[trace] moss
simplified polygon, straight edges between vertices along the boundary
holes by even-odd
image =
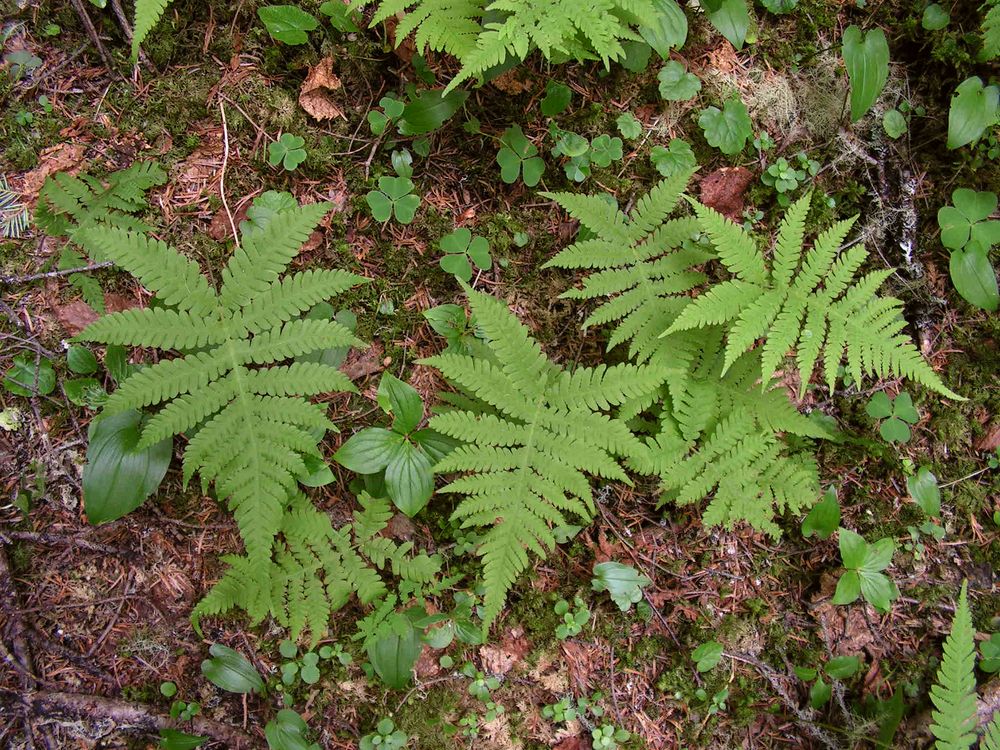
[[[438,750],[452,746],[454,739],[454,725],[460,719],[457,714],[461,703],[461,695],[454,685],[433,688],[416,700],[408,700],[393,717],[396,725],[411,737],[411,747],[415,750]]]

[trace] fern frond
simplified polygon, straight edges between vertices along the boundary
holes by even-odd
[[[130,232],[95,226],[76,233],[83,245],[97,249],[133,273],[169,307],[127,311],[101,317],[79,336],[84,340],[169,349],[200,350],[144,368],[126,380],[105,404],[106,412],[160,405],[140,436],[140,449],[173,435],[193,431],[184,458],[184,482],[199,473],[204,487],[214,481],[218,497],[227,501],[236,518],[255,574],[267,586],[272,547],[300,479],[308,475],[304,456],[317,456],[317,434],[334,428],[322,408],[303,397],[320,393],[356,390],[345,374],[318,362],[286,362],[337,347],[364,346],[348,328],[334,321],[299,318],[311,306],[362,281],[359,276],[339,271],[306,272],[283,279],[279,276],[327,209],[323,204],[278,212],[263,228],[249,233],[225,271],[221,294],[217,295],[197,266],[163,243]],[[299,577],[287,585],[295,587],[294,598],[308,600],[319,606],[314,584]],[[287,572],[294,556],[280,559],[280,567]]]
[[[430,426],[442,434],[466,443],[436,465],[436,472],[463,472],[440,491],[465,495],[454,514],[464,527],[488,527],[478,554],[483,558],[485,593],[484,627],[488,628],[500,612],[513,582],[529,563],[529,552],[543,556],[556,545],[551,527],[567,523],[567,513],[589,519],[594,511],[592,492],[585,473],[628,481],[615,457],[641,452],[642,446],[624,424],[599,412],[599,408],[616,404],[643,391],[657,388],[665,376],[654,367],[621,366],[568,372],[549,362],[526,330],[500,301],[466,288],[472,310],[496,360],[446,353],[420,362],[438,368],[445,377],[495,409],[495,414],[478,410],[452,410],[432,417]]]
[[[993,717],[987,727],[981,743],[982,750],[1000,750],[1000,712],[994,712]]]
[[[808,195],[796,202],[782,220],[771,269],[767,264],[747,231],[712,209],[693,203],[701,226],[714,242],[720,259],[735,278],[713,286],[684,309],[663,335],[723,324],[728,328],[724,371],[759,340],[763,339],[762,380],[766,384],[789,351],[795,349],[802,390],[806,389],[821,351],[827,381],[832,389],[841,363],[846,356],[849,372],[859,382],[865,374],[882,377],[893,374],[913,380],[952,399],[962,398],[949,389],[901,332],[905,326],[899,299],[877,296],[877,291],[892,271],[873,272],[851,283],[868,254],[861,247],[840,250],[855,220],[840,221],[819,235],[807,253],[803,248],[804,224],[810,199]]]
[[[982,55],[985,60],[992,60],[1000,55],[1000,3],[992,2],[991,6],[987,11],[982,23],[981,31],[982,37]]]
[[[141,45],[150,32],[158,23],[173,0],[135,0],[135,18],[132,43],[132,60],[137,61]]]
[[[930,690],[930,698],[936,710],[932,711],[931,733],[936,737],[936,750],[968,750],[976,738],[976,696],[974,632],[967,599],[967,582],[963,582],[950,632],[944,644],[942,661],[938,670],[935,683]]]

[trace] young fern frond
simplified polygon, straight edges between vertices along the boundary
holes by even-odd
[[[135,17],[132,44],[132,60],[137,61],[140,48],[144,40],[161,19],[167,8],[174,0],[135,0]]]
[[[118,228],[94,227],[79,230],[74,236],[89,252],[101,254],[133,274],[168,307],[126,311],[102,317],[79,336],[84,341],[182,350],[182,355],[147,367],[122,384],[105,405],[106,414],[150,406],[159,407],[141,433],[139,449],[173,435],[193,431],[184,458],[184,481],[199,472],[204,488],[212,481],[235,515],[248,553],[248,564],[261,574],[258,584],[266,581],[273,543],[299,479],[309,474],[304,457],[318,455],[315,433],[334,428],[322,407],[312,404],[304,397],[322,392],[355,390],[346,376],[337,369],[316,363],[285,361],[334,347],[365,346],[347,328],[333,321],[300,319],[301,314],[317,303],[333,297],[365,280],[337,269],[280,277],[329,206],[320,203],[279,212],[260,230],[247,233],[222,274],[223,285],[216,294],[196,264],[159,241]]]
[[[166,182],[166,174],[156,162],[141,162],[109,175],[106,186],[92,176],[85,174],[74,176],[60,172],[48,177],[40,191],[35,220],[39,227],[49,235],[66,236],[78,230],[96,226],[108,226],[139,233],[149,231],[149,227],[128,214],[134,214],[147,208],[145,194],[149,189]],[[98,254],[90,257],[99,262],[107,259]]]
[[[716,246],[719,257],[734,278],[714,286],[694,300],[664,332],[663,336],[724,324],[727,329],[724,372],[760,339],[764,339],[761,358],[764,383],[769,381],[789,350],[795,349],[803,392],[822,351],[824,375],[831,390],[835,386],[841,362],[846,358],[846,370],[859,383],[865,374],[883,377],[892,374],[908,378],[950,398],[962,399],[944,384],[903,331],[906,325],[901,313],[902,301],[875,294],[892,271],[876,271],[853,280],[868,255],[862,245],[839,250],[855,220],[840,221],[819,235],[808,253],[803,248],[805,221],[811,198],[808,194],[791,206],[780,226],[778,240],[770,267],[751,236],[743,229],[714,210],[693,202],[700,225]]]
[[[351,7],[355,9],[379,3],[372,22],[377,24],[398,13],[404,14],[397,28],[397,45],[413,32],[417,48],[448,52],[460,60],[462,68],[446,89],[447,94],[463,81],[479,76],[510,59],[523,60],[536,48],[548,59],[559,57],[600,60],[606,65],[625,56],[624,41],[641,39],[634,28],[654,25],[658,19],[655,0],[599,0],[583,3],[573,0],[354,0]]]
[[[377,534],[384,529],[392,515],[388,501],[363,495],[359,499],[363,510],[355,512],[354,524],[334,530],[328,517],[311,507],[305,497],[297,493],[291,499],[281,521],[280,535],[274,546],[274,559],[268,569],[269,586],[262,587],[258,579],[259,569],[248,557],[228,556],[225,560],[229,567],[223,577],[199,603],[190,617],[199,634],[201,617],[223,614],[237,608],[245,610],[255,625],[269,614],[291,631],[290,636],[294,641],[305,631],[309,632],[314,645],[326,634],[330,613],[346,605],[353,593],[362,604],[375,604],[389,593],[386,584],[375,568],[385,569],[406,581],[423,584],[433,581],[440,571],[440,557],[413,553],[412,542],[399,545]]]
[[[931,731],[936,739],[936,750],[968,750],[976,739],[976,695],[974,631],[967,599],[967,581],[963,583],[950,632],[944,644],[942,661],[938,670],[935,683],[930,690],[930,697],[935,709],[932,713]]]
[[[543,556],[556,545],[552,527],[566,524],[569,513],[588,521],[594,512],[593,494],[586,474],[629,482],[616,457],[638,456],[644,448],[622,421],[607,416],[598,410],[655,391],[665,376],[656,367],[620,365],[568,372],[549,361],[527,331],[500,301],[467,288],[471,309],[488,342],[493,359],[446,353],[421,361],[436,368],[467,395],[485,402],[491,409],[453,409],[431,418],[430,427],[465,443],[435,466],[436,473],[463,473],[440,491],[466,495],[453,514],[465,527],[488,527],[478,553],[483,558],[485,593],[484,628],[496,619],[517,576],[529,565],[529,552]]]

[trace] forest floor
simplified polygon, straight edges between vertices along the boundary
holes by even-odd
[[[596,171],[581,189],[612,192],[623,205],[658,179],[649,150],[682,136],[692,144],[701,167],[691,193],[706,198],[717,183],[762,236],[772,231],[783,213],[759,176],[771,159],[804,151],[821,165],[814,188],[835,199],[827,220],[860,214],[858,226],[878,267],[898,267],[888,286],[905,302],[911,332],[943,380],[969,400],[955,404],[911,388],[920,418],[908,443],[886,444],[864,407],[875,390],[900,391],[901,383],[810,393],[802,407],[835,416],[843,438],[819,447],[820,476],[839,496],[844,523],[871,540],[892,536],[900,546],[889,572],[902,593],[887,615],[863,604],[840,608],[830,603],[840,565],[836,540],[804,539],[798,518],[784,517],[780,541],[742,527],[732,531],[702,526],[697,506],[658,511],[655,485],[603,487],[596,521],[521,578],[485,646],[452,645],[449,655],[501,680],[491,699],[507,710],[491,722],[466,688],[469,680],[430,657],[419,660],[413,690],[392,692],[364,675],[362,653],[350,639],[360,608],[353,604],[334,616],[327,640],[353,652],[353,663],[327,668],[318,684],[297,686],[294,703],[324,748],[353,748],[381,717],[390,715],[416,748],[590,748],[588,719],[556,726],[540,712],[563,697],[602,694],[603,720],[632,733],[626,748],[848,748],[869,746],[878,731],[870,706],[901,690],[906,704],[895,746],[927,747],[930,686],[961,582],[967,580],[978,632],[997,630],[1000,474],[986,463],[1000,444],[1000,318],[965,304],[952,287],[934,216],[956,187],[999,188],[998,162],[943,149],[949,95],[962,76],[941,40],[926,36],[915,3],[874,0],[864,10],[839,0],[802,0],[792,15],[774,16],[757,7],[756,41],[739,52],[702,21],[693,20],[688,42],[676,56],[704,81],[699,99],[675,104],[659,99],[656,61],[640,74],[576,64],[557,69],[574,94],[558,125],[590,137],[616,132],[616,118],[630,110],[645,127],[618,163]],[[443,346],[421,314],[432,306],[464,302],[460,287],[438,265],[437,240],[458,225],[489,239],[495,263],[473,285],[505,300],[554,360],[596,364],[604,358],[601,332],[579,330],[586,307],[557,297],[574,282],[571,274],[540,267],[577,232],[560,208],[523,186],[500,182],[492,138],[468,133],[461,124],[474,117],[492,137],[516,122],[534,140],[549,128],[538,106],[555,71],[534,58],[500,83],[473,90],[462,111],[430,138],[430,153],[414,165],[422,206],[410,226],[374,222],[364,200],[379,176],[392,174],[388,139],[372,136],[365,117],[383,95],[416,78],[411,51],[384,44],[379,29],[359,34],[322,33],[300,48],[273,43],[257,19],[255,2],[177,0],[145,45],[146,62],[130,69],[126,41],[110,15],[88,5],[114,61],[113,73],[91,46],[70,2],[0,3],[9,49],[28,50],[43,63],[19,81],[0,67],[0,172],[31,207],[46,176],[62,171],[105,175],[140,160],[156,160],[168,173],[167,185],[153,190],[146,217],[156,236],[215,270],[232,234],[219,185],[238,221],[261,192],[286,189],[301,202],[330,201],[335,207],[297,262],[300,267],[341,267],[374,280],[349,305],[370,348],[345,364],[362,394],[336,400],[339,433],[327,436],[328,453],[372,418],[379,375],[384,369],[412,383],[429,403],[442,384],[432,370],[411,364]],[[81,473],[93,411],[73,404],[59,391],[29,399],[0,390],[0,410],[21,420],[0,430],[0,623],[0,747],[152,747],[122,711],[163,716],[171,706],[158,687],[170,680],[210,718],[263,743],[263,727],[281,698],[221,695],[199,672],[209,642],[224,643],[249,656],[262,674],[276,674],[283,631],[268,620],[254,628],[238,616],[208,619],[202,640],[189,625],[190,611],[221,573],[220,556],[241,549],[235,523],[220,505],[182,482],[176,460],[159,492],[119,522],[91,527],[82,511]],[[24,351],[53,357],[96,316],[62,275],[49,275],[63,241],[31,232],[0,244],[0,372]],[[894,54],[889,84],[874,111],[851,128],[844,113],[846,85],[836,52],[845,25],[884,27]],[[739,90],[759,131],[768,130],[778,150],[728,159],[707,145],[696,122],[697,108]],[[647,620],[590,591],[590,569],[605,559],[625,562],[649,577]],[[903,466],[929,466],[942,484],[942,539],[919,532],[924,516],[908,495]],[[454,546],[447,501],[434,498],[426,512],[393,528],[398,537],[447,554]],[[341,86],[329,92],[341,115],[320,123],[299,107],[299,91],[310,69],[329,56]],[[863,661],[857,674],[834,683],[833,699],[818,711],[809,706],[810,685],[793,671],[854,654]],[[97,271],[110,311],[140,306],[147,297],[137,281],[110,268]],[[286,131],[304,137],[308,159],[292,173],[267,165],[267,145]],[[347,471],[334,466],[340,480],[312,492],[317,505],[341,521],[354,509]],[[592,612],[580,635],[560,641],[554,603],[580,595]],[[902,102],[926,108],[898,141],[885,137],[881,114]],[[696,672],[690,653],[708,640],[722,643],[727,657],[713,671]],[[70,710],[52,693],[106,697],[101,709]],[[551,166],[539,190],[577,189]],[[27,717],[15,696],[27,692],[51,698]],[[430,58],[429,74],[444,82],[455,69],[450,61]],[[979,688],[985,705],[1000,703],[995,680]],[[463,736],[466,716],[474,716],[478,737]],[[909,257],[899,247],[904,231],[915,241]]]

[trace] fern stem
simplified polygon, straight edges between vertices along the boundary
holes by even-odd
[[[223,128],[223,144],[224,148],[223,161],[220,173],[219,187],[221,200],[227,216],[237,249],[240,248],[240,241],[233,214],[229,206],[226,195],[225,180],[225,176],[230,153],[230,144],[227,119],[223,103],[220,99],[219,104]]]

